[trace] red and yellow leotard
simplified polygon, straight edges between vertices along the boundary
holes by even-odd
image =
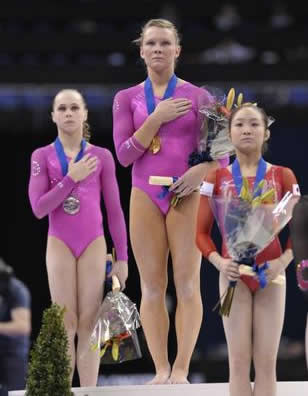
[[[198,217],[196,243],[205,258],[208,258],[211,252],[217,251],[216,245],[211,237],[211,232],[214,220],[214,218],[209,201],[209,197],[205,195],[201,195]],[[265,177],[268,186],[275,190],[275,202],[280,201],[287,191],[293,192],[297,185],[297,181],[294,174],[291,169],[280,166],[272,165],[268,167]],[[224,186],[229,183],[232,193],[237,197],[237,193],[233,182],[231,170],[228,168],[220,168],[208,175],[206,182],[213,184],[213,196],[222,196]],[[281,256],[282,252],[282,248],[278,236],[255,258],[258,265],[262,264],[266,261],[272,260]],[[253,292],[259,288],[259,283],[256,278],[244,275],[241,275],[241,279]],[[226,258],[229,257],[224,240],[222,246],[222,256]],[[255,177],[247,177],[251,191],[255,180]],[[286,249],[291,247],[290,239],[288,239]]]

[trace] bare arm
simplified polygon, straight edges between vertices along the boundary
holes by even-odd
[[[16,308],[11,311],[11,321],[5,322],[0,322],[0,334],[9,336],[24,335],[29,335],[31,331],[31,314],[29,308]]]

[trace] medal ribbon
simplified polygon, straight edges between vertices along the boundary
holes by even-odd
[[[266,163],[262,156],[258,163],[257,171],[253,190],[253,197],[255,197],[261,194],[261,189],[257,189],[257,187],[262,180],[264,179],[266,172]],[[241,172],[239,163],[237,159],[235,159],[235,160],[232,164],[232,174],[235,185],[238,195],[240,195],[243,183],[243,180]]]
[[[144,89],[146,102],[148,113],[149,114],[150,114],[154,111],[156,106],[155,104],[155,100],[153,90],[152,83],[149,77],[145,80]],[[162,100],[164,100],[173,96],[176,87],[177,81],[177,77],[174,73],[169,80],[168,84],[163,97]]]
[[[266,172],[266,163],[262,156],[260,158],[258,164],[252,195],[254,198],[261,195],[262,189],[258,187],[260,182],[264,179]],[[239,196],[240,196],[243,183],[243,179],[238,159],[234,159],[236,160],[232,164],[232,175],[236,190]],[[261,288],[265,287],[267,283],[265,271],[268,267],[268,264],[266,263],[259,269],[254,260],[248,264],[253,265],[253,268],[257,275],[260,283]],[[245,261],[243,260],[241,260],[241,263]],[[233,282],[234,284],[237,282]]]
[[[68,163],[64,150],[62,143],[59,138],[58,136],[54,142],[57,155],[58,158],[61,166],[62,172],[63,177],[67,174],[68,170]],[[86,143],[85,139],[82,139],[81,144],[81,148],[79,152],[76,157],[74,162],[77,162],[83,157],[86,145]]]

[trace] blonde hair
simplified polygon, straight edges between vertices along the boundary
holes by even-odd
[[[55,101],[58,95],[64,92],[74,92],[80,95],[82,102],[86,110],[87,110],[87,105],[84,97],[81,92],[76,89],[70,89],[66,88],[59,91],[55,96],[53,100],[52,107],[54,110]],[[83,124],[83,132],[82,130],[83,138],[88,142],[89,142],[91,137],[91,132],[89,123],[86,121],[84,121]]]
[[[145,31],[151,27],[153,27],[164,28],[172,30],[175,36],[177,45],[180,45],[180,36],[176,27],[171,21],[162,18],[158,18],[156,19],[151,19],[143,25],[140,35],[137,39],[133,40],[133,43],[140,47],[142,45],[144,37]]]

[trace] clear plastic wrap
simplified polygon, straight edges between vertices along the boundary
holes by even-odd
[[[91,336],[91,350],[100,350],[101,364],[117,364],[129,360],[139,359],[142,355],[138,339],[137,329],[141,326],[139,314],[136,305],[124,293],[120,291],[120,286],[116,277],[111,277],[113,282],[112,291],[108,292],[105,297],[98,313],[95,326]]]
[[[229,255],[233,261],[247,266],[251,266],[251,274],[257,277],[262,276],[266,286],[265,272],[263,271],[253,273],[256,256],[268,246],[291,219],[294,206],[300,197],[288,191],[285,195],[279,202],[275,203],[273,196],[274,192],[273,188],[269,188],[263,180],[258,187],[262,189],[261,194],[254,199],[247,188],[248,182],[244,179],[240,197],[234,196],[226,186],[224,196],[212,196],[209,200],[213,212]],[[221,298],[225,297],[220,309],[220,314],[228,316],[230,312],[234,290],[237,283],[233,281],[229,283],[229,287],[225,294]]]
[[[190,165],[194,165],[201,162],[222,159],[230,156],[234,154],[234,148],[229,135],[228,118],[230,114],[230,110],[233,104],[233,101],[229,100],[228,106],[231,105],[229,111],[226,106],[228,99],[224,93],[220,89],[207,86],[202,86],[201,89],[203,90],[198,99],[198,106],[200,121],[200,135],[197,150],[191,153],[189,160]]]

